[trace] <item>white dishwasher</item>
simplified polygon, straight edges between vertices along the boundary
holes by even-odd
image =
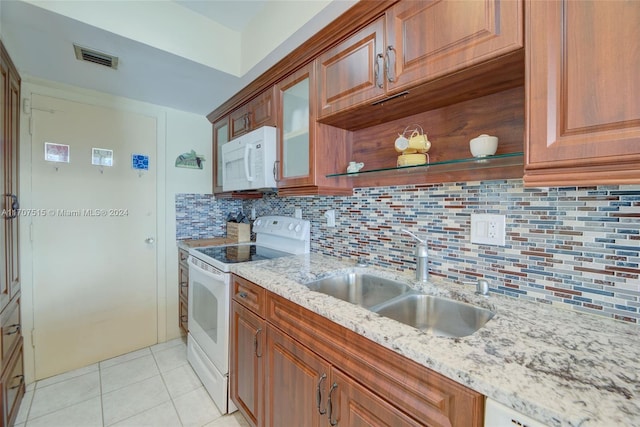
[[[485,427],[548,427],[546,425],[520,413],[494,400],[487,398],[485,406]]]

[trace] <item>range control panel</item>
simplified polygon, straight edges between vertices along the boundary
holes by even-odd
[[[257,239],[262,235],[279,236],[299,240],[310,240],[310,221],[301,219],[283,216],[263,216],[256,219],[253,224],[253,232],[256,233]]]

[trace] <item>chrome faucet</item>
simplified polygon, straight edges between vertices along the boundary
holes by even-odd
[[[411,236],[419,242],[416,246],[416,279],[423,282],[427,282],[429,273],[428,268],[428,244],[426,240],[421,239],[411,232],[405,229],[401,229],[401,231]]]

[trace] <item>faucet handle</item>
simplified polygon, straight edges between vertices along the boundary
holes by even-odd
[[[426,239],[422,239],[420,238],[410,231],[406,229],[401,229],[400,231],[410,235],[411,236],[415,239],[421,244],[423,245],[427,245],[427,243]]]

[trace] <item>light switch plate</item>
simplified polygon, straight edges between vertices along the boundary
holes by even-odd
[[[500,246],[505,246],[506,222],[505,215],[481,214],[471,214],[471,235],[470,237],[471,243],[484,244]]]

